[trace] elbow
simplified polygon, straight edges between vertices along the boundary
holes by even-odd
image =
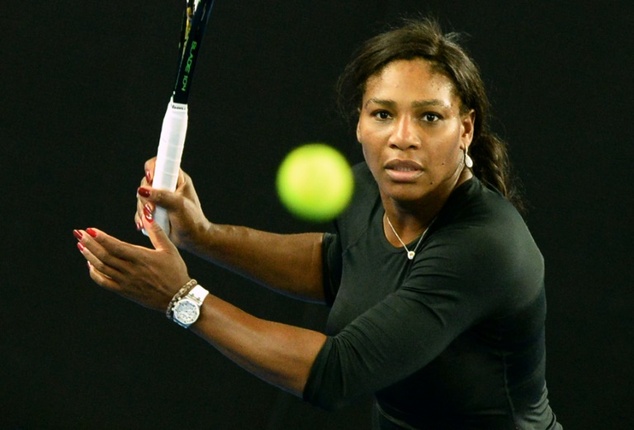
[[[311,405],[323,410],[332,412],[340,410],[354,403],[369,394],[364,392],[360,392],[348,390],[345,385],[343,386],[336,384],[327,384],[325,380],[320,378],[319,382],[314,379],[305,387],[302,396],[303,400]]]
[[[310,373],[302,394],[303,400],[312,405],[326,411],[337,411],[373,393],[367,378],[360,378],[358,374],[346,364],[352,360],[342,359],[342,351],[347,350],[342,345],[343,341],[340,336],[328,338],[311,369]],[[359,381],[366,381],[365,384]]]

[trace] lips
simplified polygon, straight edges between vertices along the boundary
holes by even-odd
[[[394,180],[398,182],[410,182],[414,180],[423,173],[423,167],[417,162],[410,160],[405,160],[395,159],[387,162],[384,167],[388,175]]]

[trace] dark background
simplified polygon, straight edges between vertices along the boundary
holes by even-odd
[[[632,118],[633,9],[631,2],[514,1],[484,2],[434,1],[324,1],[218,0],[211,18],[190,104],[190,128],[182,166],[194,177],[206,212],[212,220],[283,232],[324,229],[328,226],[304,224],[284,212],[275,195],[274,176],[282,157],[294,146],[311,141],[329,141],[356,162],[360,156],[353,134],[333,113],[332,86],[357,44],[402,16],[432,12],[446,29],[468,33],[465,44],[480,65],[495,108],[495,129],[511,143],[511,154],[532,207],[526,219],[546,259],[549,308],[547,327],[548,374],[551,404],[566,429],[633,429],[634,301],[631,252],[633,208],[630,175],[633,159]],[[166,319],[96,287],[88,278],[84,261],[76,249],[72,229],[96,226],[130,242],[149,243],[135,231],[132,219],[136,187],[143,173],[143,161],[153,155],[172,80],[182,1],[145,2],[60,0],[45,2],[3,2],[0,8],[0,160],[4,186],[0,209],[3,221],[0,284],[0,429],[148,429],[171,428],[210,429],[366,429],[368,402],[334,413],[325,413],[255,379],[196,337]],[[327,310],[287,300],[186,255],[191,273],[216,294],[261,317],[317,329],[322,327]]]

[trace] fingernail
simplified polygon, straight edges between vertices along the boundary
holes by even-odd
[[[87,228],[86,231],[89,235],[93,237],[93,238],[97,236],[97,232],[93,229],[91,228]]]
[[[81,240],[82,236],[83,236],[81,232],[77,230],[73,230],[73,234],[77,240]]]
[[[77,243],[77,248],[82,252],[83,252],[85,248],[83,244],[80,242]]]
[[[140,222],[136,222],[136,229],[140,231],[141,230],[143,229],[142,223]]]
[[[145,170],[145,176],[148,183],[150,183],[152,182],[151,171],[149,170]]]
[[[137,193],[141,196],[146,198],[150,197],[150,190],[146,189],[148,188],[139,187],[137,191]]]
[[[145,205],[143,209],[145,218],[150,222],[153,222],[153,215],[149,205]]]

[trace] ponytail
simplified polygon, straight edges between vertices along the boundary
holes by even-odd
[[[508,155],[507,144],[494,133],[488,131],[481,134],[478,138],[470,147],[469,151],[474,163],[472,170],[475,176],[485,184],[496,189],[510,201],[521,213],[525,213],[525,207],[524,202],[517,185],[517,180],[512,173],[512,167]]]

